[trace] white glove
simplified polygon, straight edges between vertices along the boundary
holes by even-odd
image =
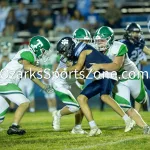
[[[53,89],[50,85],[46,85],[46,88],[44,90],[49,94],[54,93],[54,91]]]

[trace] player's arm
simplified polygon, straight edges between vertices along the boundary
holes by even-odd
[[[30,76],[30,75],[27,71],[26,76],[28,78],[29,78],[36,84],[41,88],[44,89],[46,88],[46,85],[41,82],[37,77],[33,76],[32,77],[31,79]]]
[[[146,46],[144,46],[143,51],[145,54],[150,55],[150,49]]]
[[[40,88],[45,89],[47,85],[43,84],[38,78],[31,78],[32,81],[40,87]]]
[[[75,71],[76,70],[77,71],[81,71],[84,66],[85,61],[86,57],[86,51],[85,51],[81,52],[81,53],[76,64],[72,66],[65,69],[66,72]]]
[[[53,90],[51,86],[50,85],[46,85],[41,82],[38,78],[32,78],[31,80],[41,88],[46,91],[46,92],[50,94]]]
[[[43,84],[38,78],[34,77],[33,77],[30,79],[42,89],[46,91],[47,93],[51,93],[52,89],[53,88],[49,85]],[[28,73],[27,76],[29,76]]]
[[[119,56],[115,57],[112,63],[98,64],[94,64],[89,68],[93,71],[91,72],[97,71],[101,69],[107,71],[118,71],[122,66],[124,61],[124,57],[126,56],[120,56],[118,57]]]
[[[118,71],[122,66],[123,65],[126,54],[128,51],[127,47],[125,46],[127,45],[122,44],[119,49],[117,53],[114,53],[115,57],[112,63],[98,64],[93,64],[90,69],[93,71],[91,72],[97,71],[101,69],[107,71]]]
[[[29,61],[25,60],[20,60],[19,63],[23,64],[24,68],[24,70],[28,71],[37,72],[43,72],[43,68],[42,68],[32,65]]]

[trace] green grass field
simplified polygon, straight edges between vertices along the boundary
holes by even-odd
[[[7,113],[5,120],[0,126],[0,140],[0,150],[129,150],[127,149],[134,150],[150,150],[150,135],[142,135],[142,129],[136,127],[131,131],[127,133],[124,133],[124,122],[117,114],[112,111],[101,112],[98,110],[93,110],[94,117],[98,125],[101,129],[103,133],[99,136],[95,137],[86,137],[86,135],[75,135],[69,134],[74,125],[74,115],[64,116],[61,121],[61,131],[57,132],[53,131],[51,124],[52,124],[52,118],[50,113],[46,112],[26,113],[21,123],[22,128],[26,129],[27,133],[23,136],[15,135],[7,136],[6,131],[11,123],[13,118],[13,114]],[[141,116],[142,115],[146,122],[150,124],[150,112],[141,112]],[[87,122],[84,118],[83,125],[82,124],[84,130],[89,131],[89,127]]]

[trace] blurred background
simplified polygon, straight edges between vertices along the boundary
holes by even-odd
[[[12,43],[12,47],[11,54],[16,53],[20,48],[20,46],[28,44],[30,38],[35,35],[42,35],[48,38],[51,43],[55,44],[61,37],[66,36],[72,36],[73,31],[77,28],[82,27],[88,29],[91,33],[92,36],[96,29],[103,25],[109,26],[113,28],[115,33],[115,39],[119,39],[123,38],[124,30],[127,24],[131,22],[135,22],[141,25],[143,33],[147,46],[150,47],[150,1],[146,0],[0,0],[0,42],[4,41],[8,41]],[[34,85],[34,89],[35,108],[37,110],[50,108],[51,104],[47,101],[46,103],[47,96],[44,96],[44,94],[38,87]],[[105,108],[101,107],[99,98],[96,96],[89,101],[91,107],[97,107],[102,110]],[[145,66],[143,66],[143,70],[150,72],[150,67],[148,64]],[[57,98],[57,108],[61,108],[63,104]],[[52,65],[56,62],[53,60]],[[148,61],[149,63],[149,56]]]

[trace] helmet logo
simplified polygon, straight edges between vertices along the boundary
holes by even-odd
[[[33,49],[37,49],[40,45],[41,48],[43,45],[43,44],[38,38],[37,40],[37,44],[33,44],[35,45],[31,44],[31,46]]]
[[[63,39],[61,42],[61,44],[66,45],[68,44],[68,40],[67,39]]]

